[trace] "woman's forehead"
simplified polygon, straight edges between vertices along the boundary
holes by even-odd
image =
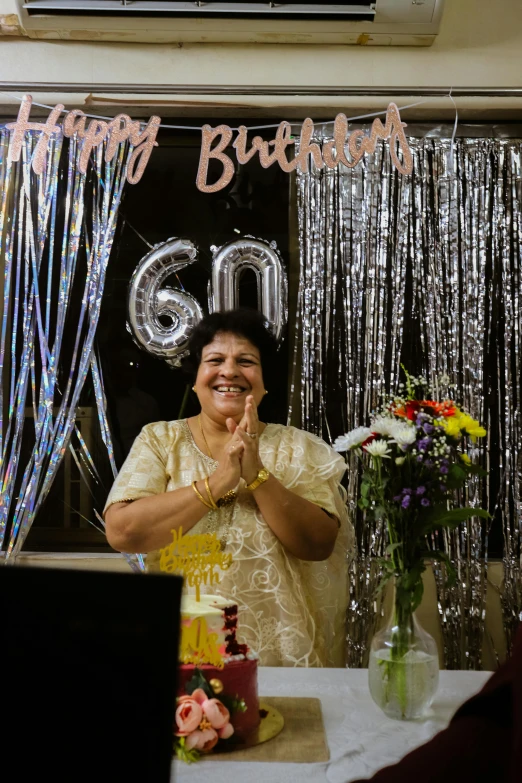
[[[248,353],[258,357],[260,356],[258,348],[254,345],[245,337],[231,332],[218,332],[210,343],[205,346],[202,350],[202,355],[207,355],[211,353],[236,354]]]

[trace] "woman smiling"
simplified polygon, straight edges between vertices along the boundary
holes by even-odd
[[[233,555],[232,566],[221,574],[221,581],[210,590],[238,602],[244,641],[259,654],[261,665],[342,666],[344,662],[344,623],[347,604],[347,558],[353,540],[339,483],[346,464],[328,445],[315,436],[292,427],[260,422],[257,411],[266,393],[263,372],[274,360],[276,344],[258,311],[241,310],[209,315],[198,324],[191,338],[185,368],[192,373],[201,409],[200,415],[185,420],[153,423],[143,428],[117,478],[108,499],[105,514],[108,542],[121,551],[147,553],[148,571],[159,570],[159,550],[172,541],[171,530],[182,527],[184,534],[216,533],[223,547]]]

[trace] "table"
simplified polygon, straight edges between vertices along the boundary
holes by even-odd
[[[173,762],[173,779],[178,783],[227,783],[232,780],[244,783],[302,783],[309,782],[347,783],[358,778],[368,777],[384,766],[397,761],[409,751],[425,742],[446,726],[457,708],[480,689],[490,676],[492,672],[441,671],[439,688],[429,717],[422,721],[401,722],[387,718],[373,702],[368,691],[367,669],[317,669],[264,667],[259,669],[259,692],[262,697],[277,696],[305,696],[321,698],[323,716],[330,752],[330,762],[317,764],[222,762],[213,762],[211,757],[190,766],[178,761]]]

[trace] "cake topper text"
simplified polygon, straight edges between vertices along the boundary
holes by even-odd
[[[209,664],[219,668],[223,668],[224,663],[222,655],[218,648],[217,643],[218,635],[215,633],[209,633],[206,621],[204,617],[198,617],[191,622],[186,623],[182,620],[181,632],[180,659],[184,664],[193,664],[197,666],[203,664]]]
[[[222,552],[220,543],[215,534],[205,534],[184,536],[181,526],[178,530],[172,530],[173,540],[171,544],[161,550],[160,559],[160,570],[169,573],[177,573],[183,575],[190,587],[195,587],[195,600],[200,601],[200,584],[211,585],[220,583],[220,575],[216,571],[216,567],[226,571],[232,563],[232,554]]]

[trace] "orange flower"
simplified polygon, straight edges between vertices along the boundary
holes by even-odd
[[[417,413],[422,410],[436,418],[441,417],[449,417],[455,415],[456,409],[453,402],[448,400],[442,402],[438,402],[430,400],[408,400],[406,404],[397,406],[392,409],[394,414],[400,417],[407,418],[413,422]]]

